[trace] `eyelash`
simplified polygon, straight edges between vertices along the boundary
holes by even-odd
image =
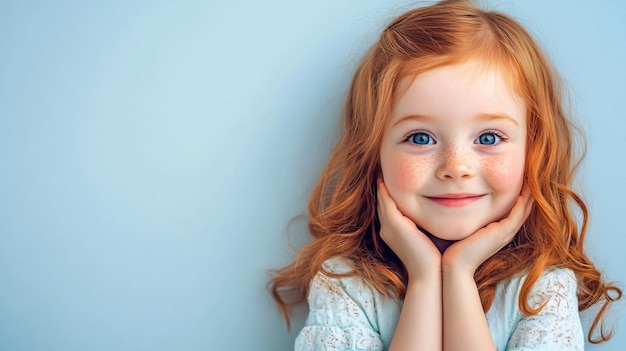
[[[479,144],[481,145],[494,146],[499,144],[502,142],[506,141],[507,139],[504,134],[496,130],[487,130],[487,131],[480,132],[482,133],[474,140],[477,141],[481,138],[480,137],[486,134],[491,134],[497,136],[495,137],[499,139],[499,141],[497,141],[493,144]]]
[[[413,137],[419,134],[423,134],[428,136],[433,142],[434,140],[434,138],[428,133],[424,131],[415,131],[413,132],[412,132],[404,138],[404,141],[415,145],[431,145],[429,144],[418,144],[410,140],[413,138]],[[436,142],[435,142],[432,144],[436,144]]]
[[[429,145],[436,144],[436,142],[432,136],[428,133],[424,131],[416,131],[411,133],[404,138],[404,142],[408,142],[415,145]],[[488,130],[481,132],[475,140],[475,142],[479,140],[480,137],[486,134],[492,134],[496,136],[499,140],[492,144],[478,144],[481,145],[486,145],[491,146],[496,145],[504,141],[508,140],[504,134],[496,130]],[[423,134],[428,136],[434,143],[423,144],[419,144],[411,141],[412,137],[418,134]]]

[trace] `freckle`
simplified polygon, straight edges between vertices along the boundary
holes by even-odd
[[[511,169],[511,164],[505,160],[499,159],[501,160],[492,160],[493,164],[492,164],[488,166],[491,171],[491,173],[495,176],[503,176],[510,173]]]
[[[501,176],[504,174],[508,173],[508,172],[510,168],[508,163],[500,159],[491,159],[487,161],[486,160],[485,171],[486,173],[491,176]]]
[[[416,161],[416,168],[421,169],[419,170],[423,172],[424,169],[429,169],[436,165],[438,161],[441,157],[437,154],[438,155],[432,155],[425,157],[422,158],[418,161]]]
[[[518,185],[523,172],[523,165],[517,163],[509,158],[504,157],[502,158],[497,158],[486,161],[484,171],[485,175],[498,183],[504,187],[509,187]]]
[[[436,156],[430,156],[426,157],[421,157],[417,159],[414,158],[410,159],[405,159],[397,170],[396,172],[397,180],[402,182],[406,184],[413,183],[417,179],[424,176],[428,170],[432,168],[436,163]]]
[[[413,176],[423,167],[421,162],[420,161],[411,159],[413,160],[408,160],[404,163],[402,168],[401,173],[403,179],[407,179]]]

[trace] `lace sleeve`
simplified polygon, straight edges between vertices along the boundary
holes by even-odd
[[[545,304],[542,310],[536,316],[522,316],[515,329],[509,341],[507,350],[512,351],[535,350],[584,350],[584,339],[581,322],[578,312],[577,285],[576,277],[572,271],[567,269],[556,269],[547,272],[538,280],[530,294],[528,300],[531,307],[536,308]]]
[[[367,312],[363,309],[374,308],[370,290],[362,281],[351,278],[345,278],[339,279],[331,278],[319,272],[311,282],[308,298],[309,308],[309,314],[304,327],[297,336],[295,344],[295,351],[348,350],[370,350],[374,351],[385,350],[379,334],[369,320]]]

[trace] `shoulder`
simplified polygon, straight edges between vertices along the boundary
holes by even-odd
[[[351,262],[347,259],[338,257],[330,259],[324,262],[321,268],[314,277],[310,283],[308,297],[310,307],[316,307],[315,300],[321,298],[325,299],[333,296],[339,298],[352,296],[357,297],[364,293],[368,294],[370,290],[367,283],[355,274]]]
[[[354,272],[355,269],[351,261],[345,258],[334,258],[326,261],[313,279],[310,284],[308,296],[309,309],[333,310],[339,316],[347,318],[344,324],[349,324],[359,319],[364,314],[376,330],[378,329],[377,321],[380,314],[386,314],[390,305],[398,304],[398,301],[383,296],[364,279]]]
[[[584,346],[584,337],[578,309],[578,300],[577,295],[578,285],[576,277],[573,271],[569,269],[554,267],[548,267],[533,285],[528,295],[527,302],[530,308],[539,311],[534,315],[525,315],[518,310],[518,319],[509,342],[509,350],[543,349],[552,350],[582,350]],[[527,277],[520,278],[520,283]],[[519,289],[517,295],[519,300]]]
[[[335,257],[325,261],[322,265],[323,270],[327,271],[327,272],[340,274],[345,273],[349,273],[353,271],[352,265],[353,267],[352,261],[346,258],[342,257]]]
[[[352,263],[344,258],[334,258],[325,262],[310,284],[308,295],[309,314],[303,328],[296,339],[296,350],[317,350],[351,348],[373,350],[381,350],[387,347],[392,335],[400,308],[399,302],[385,297],[380,294],[366,281],[356,274],[352,274],[354,270]]]
[[[578,284],[577,279],[574,273],[571,269],[555,267],[548,267],[543,271],[541,275],[532,286],[528,295],[528,301],[532,308],[536,308],[552,297],[562,299],[573,300],[577,303],[577,295]],[[513,296],[518,297],[527,278],[527,274],[520,274],[500,283],[497,289],[496,296],[506,297],[510,300]]]
[[[356,268],[350,259],[340,257],[336,257],[328,260],[323,263],[321,268],[311,282],[309,296],[313,292],[319,290],[323,292],[328,292],[340,294],[346,294],[354,298],[363,298],[378,295],[377,291],[364,279],[355,272]]]
[[[548,267],[534,285],[531,291],[530,297],[540,297],[544,295],[572,296],[576,296],[578,286],[577,279],[574,273],[571,269],[552,267]]]
[[[353,312],[358,311],[358,306],[369,306],[368,301],[372,298],[373,292],[367,283],[357,275],[353,274],[353,269],[349,260],[342,258],[334,258],[328,260],[322,265],[322,269],[315,275],[311,282],[309,287],[308,298],[309,307],[310,311],[323,310],[331,310],[335,311],[343,316],[348,317]]]
[[[570,269],[554,267],[548,267],[533,285],[528,295],[527,299],[529,306],[533,309],[541,309],[540,314],[544,313],[557,312],[553,309],[559,309],[559,311],[574,311],[578,314],[578,296],[577,298],[578,284],[577,279],[573,271]]]

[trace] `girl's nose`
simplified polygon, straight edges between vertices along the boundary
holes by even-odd
[[[437,179],[446,180],[455,180],[468,179],[474,176],[476,171],[474,165],[473,158],[471,154],[458,149],[448,147],[441,153],[441,161],[436,172]]]

